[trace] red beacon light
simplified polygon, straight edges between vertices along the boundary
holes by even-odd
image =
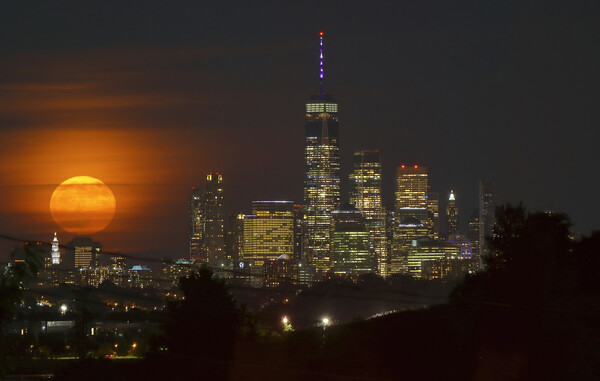
[[[403,165],[402,163],[401,168],[404,169],[405,167],[404,163]]]
[[[414,168],[417,169],[418,167],[418,165],[414,165]]]
[[[324,32],[322,31],[320,31],[319,34],[319,36],[323,37],[324,36]]]

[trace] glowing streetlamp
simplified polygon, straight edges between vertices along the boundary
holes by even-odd
[[[327,327],[325,326],[329,325],[330,322],[328,318],[326,317],[322,319],[322,320],[323,327]]]
[[[68,308],[67,306],[63,304],[60,308],[62,316],[63,314],[64,316]]]
[[[284,332],[293,331],[293,326],[292,328],[291,321],[286,317],[288,316],[283,316],[282,321],[283,326],[283,330]]]

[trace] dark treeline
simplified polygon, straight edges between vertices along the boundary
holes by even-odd
[[[569,219],[563,214],[529,213],[521,206],[505,205],[497,209],[493,236],[489,240],[492,254],[486,260],[486,270],[469,276],[454,288],[447,303],[349,323],[266,335],[260,333],[261,319],[276,319],[283,310],[280,305],[267,306],[261,314],[251,314],[236,303],[223,282],[214,279],[206,268],[180,282],[185,300],[171,302],[162,329],[164,334],[153,338],[146,359],[129,362],[88,360],[65,368],[57,374],[57,380],[101,379],[124,380],[168,379],[241,380],[310,380],[488,379],[600,379],[600,248],[600,232],[575,240],[569,238]],[[328,292],[349,296],[332,300],[352,306],[352,295],[375,297],[367,291],[352,292],[352,285],[346,284],[315,285],[306,295],[299,294],[294,300],[297,312],[312,301],[310,293]],[[406,300],[410,294],[405,290],[378,295],[384,302],[388,299]],[[377,285],[382,280],[370,279],[365,284]],[[427,297],[435,297],[441,289],[434,289]]]

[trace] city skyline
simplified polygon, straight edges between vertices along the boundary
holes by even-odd
[[[395,5],[360,7],[346,6],[338,14],[332,5],[315,18],[297,17],[307,22],[284,27],[292,18],[283,11],[267,10],[271,26],[237,16],[212,31],[210,23],[182,40],[188,20],[182,11],[174,10],[154,43],[141,37],[149,22],[133,17],[135,9],[123,7],[128,21],[116,21],[114,34],[96,34],[85,27],[84,20],[66,21],[61,14],[38,15],[27,21],[21,4],[1,20],[6,33],[20,23],[23,33],[2,45],[0,135],[4,144],[0,169],[2,233],[28,239],[50,241],[55,230],[63,243],[73,237],[60,231],[51,218],[47,205],[54,187],[72,176],[87,175],[99,178],[111,188],[118,199],[115,219],[105,230],[91,236],[108,250],[120,249],[153,257],[187,257],[188,189],[201,184],[206,173],[223,172],[225,213],[249,212],[252,200],[283,199],[302,202],[302,138],[304,123],[302,105],[317,86],[315,35],[321,29],[328,34],[328,88],[340,103],[340,150],[342,201],[348,193],[353,151],[379,149],[382,156],[382,196],[385,206],[393,202],[394,170],[402,163],[428,166],[431,190],[443,195],[455,190],[463,228],[477,206],[479,180],[491,181],[496,203],[524,201],[529,209],[553,209],[570,215],[576,232],[587,233],[597,224],[598,206],[580,199],[590,199],[598,184],[593,165],[597,158],[593,145],[597,120],[585,107],[598,97],[588,76],[598,57],[587,34],[574,27],[574,18],[559,15],[559,6],[549,7],[546,20],[512,4],[493,9],[466,2],[465,10],[443,5],[433,10]],[[537,30],[557,20],[567,32],[561,40],[552,34],[541,36]],[[110,16],[111,6],[104,6],[92,19],[99,22]],[[587,25],[583,10],[576,10],[579,25]],[[158,18],[159,10],[149,9],[150,18]],[[544,50],[544,41],[551,43],[552,51]],[[584,180],[580,187],[566,186]],[[524,16],[520,21],[513,18],[514,13]],[[39,36],[44,27],[52,32]]]

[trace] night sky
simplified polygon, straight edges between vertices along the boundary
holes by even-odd
[[[61,232],[50,216],[49,201],[54,187],[71,176],[84,175],[100,178],[112,188],[118,201],[114,222],[93,237],[107,248],[150,258],[187,256],[187,205],[190,186],[203,186],[206,172],[218,171],[224,174],[227,212],[249,212],[251,200],[286,199],[301,201],[303,182],[304,104],[318,89],[318,30],[325,30],[325,88],[340,104],[340,133],[344,194],[348,191],[347,176],[355,149],[381,149],[384,169],[384,202],[392,203],[396,165],[417,163],[428,167],[431,188],[444,198],[454,188],[463,223],[476,207],[477,180],[492,181],[497,203],[523,201],[528,208],[567,212],[579,233],[600,229],[598,193],[600,74],[600,38],[596,2],[444,1],[354,2],[350,1],[246,2],[228,5],[215,2],[86,2],[16,1],[0,6],[0,233],[31,239],[50,240],[55,230],[64,244],[73,236]],[[12,243],[0,242],[3,260]]]

